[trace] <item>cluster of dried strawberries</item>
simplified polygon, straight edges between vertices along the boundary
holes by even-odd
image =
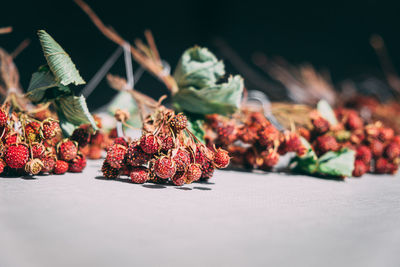
[[[180,186],[184,184],[189,184],[198,180],[211,178],[215,168],[226,168],[229,164],[230,160],[227,150],[208,148],[198,140],[187,128],[187,118],[182,114],[176,114],[172,111],[161,106],[154,114],[146,119],[143,124],[143,133],[140,139],[129,142],[123,137],[116,138],[113,145],[108,148],[107,155],[102,167],[103,176],[109,179],[114,179],[122,175],[127,175],[135,183],[143,183],[147,182],[164,183],[170,181],[174,184]]]
[[[290,131],[281,132],[265,117],[263,113],[254,111],[243,110],[240,116],[232,119],[220,115],[214,114],[206,116],[206,137],[207,143],[214,144],[227,150],[232,156],[232,163],[237,166],[251,169],[256,168],[269,171],[278,163],[280,156],[290,152],[294,152],[300,155],[304,154],[306,150],[298,134]]]
[[[23,113],[12,113],[10,116],[6,108],[0,108],[0,131],[1,135],[0,144],[0,173],[7,175],[26,175],[24,174],[36,175],[40,173],[47,173],[62,174],[66,172],[80,172],[86,167],[86,157],[79,152],[77,143],[69,139],[62,139],[60,127],[58,121],[50,118],[41,121],[36,118],[31,117]]]
[[[311,112],[310,116],[312,125],[310,129],[301,131],[302,135],[311,143],[313,148],[317,155],[321,155],[329,151],[337,151],[342,148],[347,147],[356,151],[356,155],[353,176],[359,177],[368,172],[380,174],[394,174],[398,169],[400,161],[400,136],[396,136],[392,128],[386,127],[380,122],[368,124],[360,117],[357,111],[350,109],[340,108],[335,110],[335,114],[338,121],[337,125],[332,125],[316,111]]]

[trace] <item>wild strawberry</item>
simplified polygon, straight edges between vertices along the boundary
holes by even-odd
[[[109,138],[114,139],[118,137],[118,133],[116,128],[114,128],[110,130],[109,135],[108,133]]]
[[[369,168],[369,163],[365,163],[364,161],[356,159],[354,165],[354,169],[352,173],[352,176],[356,177],[360,177],[366,173],[368,172]]]
[[[86,161],[86,157],[83,155],[79,153],[73,160],[69,162],[69,166],[68,170],[69,172],[73,172],[77,173],[78,172],[82,172],[84,168],[85,168],[87,163]]]
[[[278,153],[274,150],[271,149],[267,151],[263,151],[260,155],[262,157],[263,161],[263,163],[261,167],[262,169],[269,170],[273,167],[278,164],[280,158]]]
[[[280,133],[273,125],[269,125],[269,126],[263,128],[258,131],[259,139],[258,139],[261,146],[265,148],[269,148],[273,147],[274,144],[277,139],[278,141],[280,137]]]
[[[126,154],[126,163],[132,166],[139,166],[144,164],[148,162],[149,161],[151,156],[143,151],[138,143],[139,142],[132,142],[128,147]]]
[[[390,141],[394,136],[394,130],[391,128],[389,128],[383,127],[379,129],[379,131],[378,138],[383,142]]]
[[[283,155],[288,152],[295,152],[300,156],[305,154],[307,149],[306,148],[303,144],[299,136],[294,132],[286,132],[284,135],[284,141],[280,143],[279,150],[278,149],[279,154]]]
[[[120,171],[121,170],[111,167],[111,166],[107,161],[106,159],[103,163],[101,170],[103,174],[104,177],[108,179],[114,179],[119,177]]]
[[[87,157],[90,159],[100,159],[102,157],[102,153],[103,149],[98,145],[91,145],[89,148],[89,153],[88,151]]]
[[[161,146],[161,150],[164,152],[168,152],[170,150],[175,146],[173,137],[168,135],[167,135],[160,137]]]
[[[251,144],[255,143],[258,139],[258,132],[257,134],[258,128],[254,126],[250,126],[244,125],[238,129],[238,137],[242,142],[247,144]]]
[[[310,141],[311,137],[311,134],[309,130],[303,127],[300,127],[298,130],[299,135],[301,136],[308,141]]]
[[[357,145],[361,144],[362,140],[363,142],[365,138],[365,135],[363,129],[358,129],[353,131],[352,131],[349,139],[352,143]]]
[[[191,183],[195,181],[197,181],[201,178],[202,174],[201,167],[199,164],[191,163],[193,164],[189,164],[188,168],[187,166],[186,175],[187,183]]]
[[[25,171],[30,174],[35,175],[41,172],[42,169],[44,165],[42,161],[40,159],[36,158],[31,160],[30,160],[26,163],[25,167]]]
[[[140,145],[142,149],[145,153],[152,154],[158,153],[161,148],[161,145],[159,140],[158,137],[148,133],[149,134],[142,135],[141,139],[140,140]]]
[[[110,165],[113,168],[118,169],[122,169],[125,157],[125,156],[127,149],[125,146],[119,144],[115,144],[108,148],[106,159],[106,160]]]
[[[8,115],[4,109],[0,108],[0,127],[6,127],[8,123]]]
[[[322,117],[321,116],[317,116],[313,118],[312,117],[311,121],[314,127],[314,131],[318,134],[323,134],[329,131],[330,125],[328,121]]]
[[[271,124],[270,123],[267,119],[263,113],[259,112],[252,112],[249,117],[250,123],[251,124],[254,126],[262,128],[266,127]]]
[[[357,113],[358,112],[351,111],[353,112],[349,112],[347,116],[348,116],[346,122],[346,127],[351,130],[354,130],[363,128],[364,123],[362,119],[361,119]]]
[[[58,122],[52,119],[45,119],[41,124],[42,134],[43,138],[48,139],[50,139],[56,136],[61,130]]]
[[[114,144],[118,144],[124,146],[124,147],[128,147],[128,144],[124,137],[117,137],[116,139],[115,137]]]
[[[215,114],[209,114],[205,116],[206,120],[208,124],[212,129],[216,129],[222,122],[220,116],[221,115]]]
[[[16,169],[23,168],[28,161],[29,159],[29,151],[28,147],[24,144],[18,143],[20,144],[11,144],[7,149],[5,156],[5,161],[7,165],[11,168]]]
[[[390,142],[386,147],[384,151],[384,155],[387,159],[392,160],[400,156],[400,145],[394,142]]]
[[[232,143],[236,140],[236,132],[235,125],[232,123],[223,123],[217,127],[216,130],[218,137],[218,142],[223,145],[228,145]]]
[[[25,135],[27,139],[30,143],[36,142],[40,140],[40,132],[41,126],[39,122],[33,121],[25,125]]]
[[[219,148],[218,149],[215,154],[213,159],[215,167],[220,169],[228,167],[228,166],[230,162],[230,158],[228,153],[226,150]]]
[[[8,146],[12,144],[15,144],[21,142],[21,136],[16,132],[10,132],[5,138],[5,145]]]
[[[179,171],[181,172],[176,172],[174,176],[171,179],[172,183],[177,186],[181,186],[184,185],[187,179],[186,174],[185,172]]]
[[[88,127],[84,127],[82,126],[80,127],[75,129],[70,137],[70,140],[77,142],[79,147],[83,147],[87,145],[88,144],[90,139],[90,135]]]
[[[67,172],[68,171],[68,167],[69,167],[67,162],[62,160],[57,160],[54,167],[53,172],[56,174],[63,174]]]
[[[57,146],[58,154],[60,159],[65,161],[69,161],[74,159],[77,155],[78,150],[77,143],[68,139],[64,139],[64,140],[60,142]]]
[[[369,124],[365,126],[365,131],[366,135],[370,138],[378,138],[379,132],[380,134],[380,129],[382,126],[383,125],[379,122],[374,123],[376,124]]]
[[[42,170],[40,170],[44,173],[49,173],[53,171],[55,166],[56,160],[54,156],[48,155],[46,155],[42,157],[41,160],[43,164]]]
[[[179,171],[185,171],[190,162],[190,154],[187,150],[180,148],[176,151],[175,155],[174,152],[172,158],[176,165],[176,170]]]
[[[397,136],[394,136],[392,141],[400,145],[400,136],[399,135],[395,135]]]
[[[167,156],[163,156],[156,160],[156,161],[154,165],[154,171],[157,176],[163,179],[167,179],[172,177],[176,172],[176,164],[174,160]]]
[[[203,165],[201,167],[202,172],[201,179],[206,180],[212,177],[215,169],[211,161],[207,159]]]
[[[44,154],[45,150],[45,149],[44,145],[40,143],[34,142],[33,144],[32,142],[31,148],[32,150],[32,154],[33,158],[39,158]]]
[[[150,177],[149,176],[149,170],[145,167],[134,167],[130,170],[130,174],[129,175],[132,181],[132,182],[140,184],[144,183],[148,181]]]
[[[202,165],[207,161],[206,153],[205,152],[205,148],[200,144],[196,144],[196,150],[194,162],[199,164]],[[192,158],[192,155],[191,156]]]
[[[91,135],[90,140],[90,144],[97,145],[101,145],[104,141],[104,134],[99,131],[98,131],[93,135]]]
[[[316,152],[319,154],[317,155],[322,155],[329,151],[336,151],[340,148],[339,145],[334,137],[326,134],[326,135],[319,136],[316,140],[315,146]]]
[[[375,162],[375,172],[381,174],[394,174],[397,170],[397,166],[387,160],[388,159],[382,158],[378,158]]]
[[[0,159],[0,174],[4,172],[4,168],[6,167],[6,164],[3,159]]]
[[[178,115],[173,116],[169,123],[170,127],[176,132],[179,132],[183,130],[187,127],[187,117],[181,113],[177,114]]]
[[[369,146],[373,156],[376,158],[380,157],[383,153],[384,149],[384,145],[381,141],[374,139],[372,141],[371,139]]]
[[[364,145],[360,146],[359,146],[356,151],[356,159],[361,161],[365,163],[365,164],[369,164],[371,161],[372,157],[372,153],[370,149],[366,146]]]

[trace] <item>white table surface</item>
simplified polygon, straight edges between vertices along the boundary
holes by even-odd
[[[138,185],[120,181],[110,181],[99,178],[101,161],[90,161],[84,173],[55,176],[43,176],[36,179],[0,178],[0,266],[218,266],[400,266],[400,177],[367,175],[361,179],[348,179],[344,182],[307,177],[272,173],[264,174],[228,171],[218,171],[209,184],[194,184],[181,187],[148,184]]]

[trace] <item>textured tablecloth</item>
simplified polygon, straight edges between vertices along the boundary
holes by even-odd
[[[103,180],[99,172],[101,161],[90,161],[84,173],[55,176],[43,176],[36,179],[0,178],[0,266],[215,266],[400,266],[400,177],[367,175],[361,179],[348,179],[344,182],[292,175],[271,173],[267,174],[227,171],[218,171],[209,184],[194,184],[182,187],[153,185],[153,184],[138,185],[127,182]]]

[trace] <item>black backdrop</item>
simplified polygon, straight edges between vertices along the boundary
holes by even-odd
[[[394,3],[376,0],[348,1],[343,3],[323,1],[312,3],[300,1],[171,1],[128,1],[116,0],[110,1],[88,0],[87,2],[106,24],[111,24],[127,41],[143,35],[143,30],[148,28],[153,31],[162,57],[166,59],[174,66],[183,50],[195,44],[206,46],[215,51],[213,41],[215,37],[223,38],[249,63],[252,52],[261,51],[269,55],[281,55],[293,63],[310,62],[319,68],[329,69],[335,82],[364,73],[373,73],[380,76],[379,64],[373,50],[367,41],[372,33],[379,33],[385,39],[391,58],[398,69],[400,69],[399,9]],[[35,33],[37,29],[45,29],[58,41],[71,56],[84,78],[88,81],[111,53],[116,49],[116,45],[104,37],[94,26],[85,14],[71,1],[10,1],[2,0],[0,6],[0,26],[14,26],[14,33],[0,36],[0,46],[12,51],[24,38],[31,38],[31,45],[16,59],[21,75],[21,83],[26,89],[32,72],[44,62]],[[138,84],[138,88],[155,96],[166,92],[164,87],[147,74]],[[104,81],[88,101],[91,108],[101,105],[109,99],[110,90]],[[124,74],[122,57],[112,69],[113,73]],[[235,72],[234,68],[227,63],[228,71]]]

